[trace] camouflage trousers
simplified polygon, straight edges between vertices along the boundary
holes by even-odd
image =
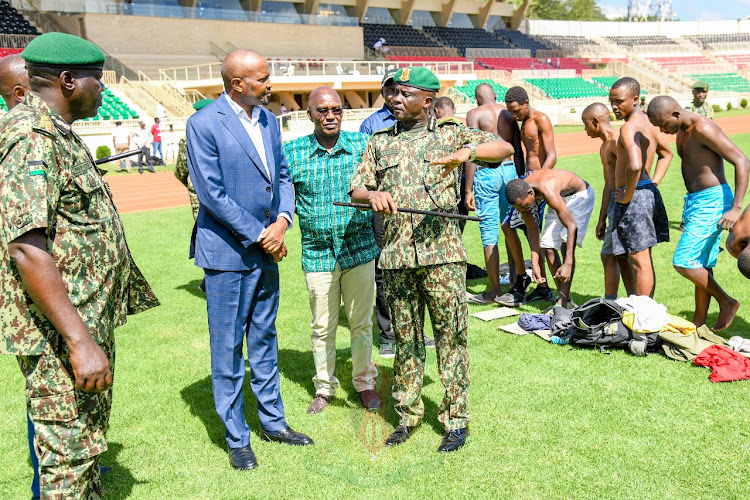
[[[39,462],[41,499],[101,499],[101,488],[98,456],[107,449],[105,437],[111,409],[112,389],[102,393],[88,393],[76,390],[69,353],[65,352],[59,355],[23,356],[17,357],[22,372],[26,379],[27,410],[34,426],[34,444]],[[114,343],[110,346],[101,346],[108,357],[114,374]]]
[[[468,419],[469,359],[467,345],[467,304],[465,296],[465,261],[410,269],[383,269],[384,286],[396,342],[396,351],[393,370],[393,396],[396,402],[395,409],[400,417],[400,425],[416,426],[424,416],[424,406],[421,396],[425,359],[424,330],[425,306],[430,315],[436,347],[439,374],[446,391],[438,411],[438,419],[448,431],[467,427]]]
[[[193,216],[195,221],[197,219],[199,208],[199,201],[197,195],[194,191],[188,190],[189,197]]]

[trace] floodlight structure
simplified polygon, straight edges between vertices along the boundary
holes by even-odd
[[[628,21],[646,21],[650,19],[657,19],[661,21],[670,21],[675,19],[672,0],[628,0]]]

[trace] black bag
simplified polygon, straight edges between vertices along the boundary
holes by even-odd
[[[655,345],[658,341],[658,332],[648,333],[635,333],[622,322],[623,308],[614,301],[601,298],[595,298],[574,309],[571,316],[575,329],[569,343],[580,346],[595,346],[601,351],[606,347],[621,347],[629,349],[632,353],[638,356],[645,356],[647,348]]]

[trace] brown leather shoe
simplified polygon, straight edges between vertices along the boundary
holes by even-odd
[[[316,414],[322,412],[328,405],[331,399],[331,396],[320,394],[316,394],[313,400],[307,409],[307,414]]]
[[[374,391],[370,390],[366,390],[358,393],[360,401],[365,409],[371,411],[376,411],[380,409],[382,404],[381,400]]]

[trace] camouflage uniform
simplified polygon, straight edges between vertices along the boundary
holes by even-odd
[[[57,264],[71,301],[94,339],[108,357],[114,374],[115,347],[114,329],[126,322],[126,316],[158,305],[158,301],[133,261],[125,240],[123,225],[112,201],[110,190],[85,145],[66,122],[37,95],[29,91],[23,104],[17,106],[0,121],[0,158],[3,170],[0,180],[0,354],[15,354],[26,380],[27,410],[34,424],[36,452],[39,458],[42,498],[98,498],[102,495],[99,480],[98,455],[107,449],[105,438],[111,406],[111,390],[97,394],[76,390],[68,345],[26,293],[7,248],[12,241],[33,229],[43,229],[47,236],[48,251]]]
[[[433,216],[399,213],[394,216],[383,216],[384,236],[379,264],[383,271],[384,285],[396,340],[396,353],[393,372],[393,395],[401,425],[416,426],[425,414],[421,391],[425,357],[423,324],[426,307],[430,314],[436,344],[439,373],[446,391],[438,412],[438,418],[447,430],[464,429],[468,422],[469,361],[467,347],[467,304],[465,294],[466,253],[457,220]],[[349,187],[389,192],[397,206],[458,213],[457,206],[460,196],[460,169],[455,169],[445,180],[440,177],[443,167],[429,166],[431,161],[454,152],[467,143],[477,144],[497,139],[494,135],[467,128],[452,119],[438,122],[431,118],[427,124],[405,131],[399,122],[394,126],[373,134]]]
[[[194,219],[197,220],[199,205],[199,201],[192,182],[189,176],[187,164],[186,137],[184,137],[179,141],[178,152],[175,167],[175,176],[181,183],[187,187]]]
[[[705,100],[702,105],[698,106],[693,102],[686,106],[686,110],[687,109],[692,112],[706,117],[713,121],[714,117],[714,112],[712,106]]]

